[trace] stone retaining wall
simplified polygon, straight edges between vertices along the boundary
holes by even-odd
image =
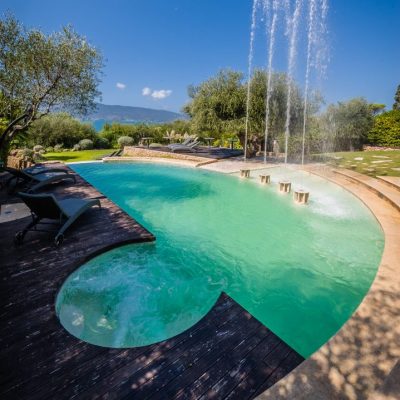
[[[8,156],[7,161],[7,166],[12,168],[19,169],[27,168],[33,165],[33,163],[22,158],[15,156]]]
[[[123,152],[123,156],[136,157],[142,157],[163,158],[176,159],[181,160],[192,161],[200,163],[205,161],[205,158],[194,156],[196,155],[177,153],[160,151],[152,150],[147,148],[143,148],[131,146],[125,146]]]

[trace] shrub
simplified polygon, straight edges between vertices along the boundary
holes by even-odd
[[[46,153],[50,153],[54,152],[54,147],[49,146],[49,147],[46,148]]]
[[[55,145],[62,142],[66,148],[72,148],[73,145],[81,140],[86,139],[95,140],[97,135],[93,127],[89,124],[83,123],[69,115],[65,113],[53,113],[55,114],[50,114],[38,120],[34,121],[28,130],[27,143],[32,145],[39,144],[46,147]]]
[[[224,133],[220,135],[220,138],[216,138],[213,142],[214,147],[215,146],[222,147],[230,147],[231,145],[229,139],[236,139],[236,140],[233,144],[233,148],[236,149],[240,149],[241,145],[237,135],[230,133]],[[211,134],[207,134],[207,136],[214,136],[214,133],[209,133]],[[196,135],[188,135],[193,138]]]
[[[108,139],[104,137],[98,136],[95,140],[95,148],[100,149],[107,149],[109,147],[109,143]]]
[[[33,155],[32,159],[36,162],[44,160],[44,158],[42,154],[43,153],[37,152],[36,151]]]
[[[82,150],[86,150],[93,149],[93,147],[94,145],[92,140],[88,139],[84,139],[79,142],[79,145]]]
[[[44,147],[40,145],[36,145],[33,147],[33,151],[36,153],[38,153],[43,150],[44,150]]]
[[[24,157],[32,157],[34,152],[32,152],[34,151],[28,148],[24,148],[19,150],[19,154]]]
[[[80,151],[81,150],[81,146],[79,144],[75,144],[73,147],[72,151]]]
[[[152,143],[148,146],[151,148],[153,148],[151,147],[156,148],[164,146],[162,144],[153,142],[154,143]]]
[[[381,146],[396,147],[400,147],[400,110],[391,110],[391,111],[383,113],[375,117],[373,127],[370,131],[368,135],[368,140],[370,144]]]
[[[118,138],[117,142],[121,149],[122,149],[126,146],[130,146],[134,144],[134,139],[128,136],[122,136]]]
[[[117,139],[122,136],[128,136],[133,138],[135,144],[139,142],[142,137],[152,137],[154,142],[161,143],[165,142],[165,136],[171,136],[171,131],[178,132],[191,132],[190,122],[186,120],[181,120],[168,123],[152,124],[147,124],[143,123],[137,124],[114,123],[110,124],[106,123],[98,136],[107,138],[111,147],[117,145]]]
[[[67,152],[71,150],[68,149],[62,149],[62,152]]]
[[[63,145],[64,144],[56,144],[54,147],[54,151],[57,152],[58,152],[62,151]]]

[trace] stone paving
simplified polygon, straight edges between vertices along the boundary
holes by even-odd
[[[277,166],[273,164],[266,164],[259,162],[246,162],[239,160],[225,160],[200,166],[198,167],[200,168],[218,172],[225,173],[229,174],[238,172],[242,169],[256,170],[260,169],[273,168]]]
[[[376,177],[380,180],[385,182],[398,189],[399,191],[400,189],[400,177],[381,176],[380,176]]]
[[[357,183],[361,183],[370,190],[374,192],[379,196],[383,198],[400,211],[400,190],[396,189],[395,185],[388,185],[387,182],[366,175],[360,174],[354,171],[343,169],[333,169],[334,173],[341,175]]]
[[[345,188],[363,201],[375,215],[385,234],[385,248],[376,277],[367,295],[354,314],[337,334],[301,365],[270,389],[259,396],[260,400],[283,400],[346,399],[353,400],[368,399],[373,400],[378,399],[400,399],[400,391],[398,383],[400,376],[398,361],[400,357],[400,214],[397,208],[392,206],[383,198],[364,184],[365,176],[353,172],[351,179],[343,174],[336,174],[330,169],[311,169],[307,169]],[[370,185],[378,183],[369,181]]]

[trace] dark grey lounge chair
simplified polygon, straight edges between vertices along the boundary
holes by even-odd
[[[50,231],[37,229],[37,224],[51,224],[58,223],[62,227],[57,231],[54,241],[57,246],[61,244],[64,238],[64,233],[69,226],[81,215],[90,208],[96,205],[101,208],[100,199],[76,199],[72,198],[61,200],[57,200],[55,196],[51,194],[31,194],[20,192],[19,195],[31,211],[32,216],[32,220],[25,229],[16,233],[15,238],[15,242],[18,244],[22,244],[24,237],[28,231],[34,231],[48,232]],[[40,222],[44,219],[54,220],[54,222]]]
[[[26,173],[34,175],[44,173],[48,173],[61,172],[67,174],[70,172],[66,169],[65,168],[53,167],[48,167],[47,165],[41,164],[36,164],[32,166],[27,168],[22,169],[23,172]]]
[[[67,180],[73,181],[75,184],[76,180],[75,175],[69,173],[68,170],[57,168],[41,168],[34,172],[30,169],[19,170],[14,168],[6,167],[5,171],[9,172],[12,176],[7,182],[8,187],[15,178],[16,182],[15,185],[17,185],[21,182],[25,182],[27,185],[26,191],[30,192],[34,192],[40,188],[47,185],[51,183],[59,182]]]
[[[196,152],[195,146],[197,146],[200,142],[196,140],[192,142],[187,145],[179,145],[175,146],[172,148],[171,149],[172,152],[177,152],[181,151],[186,152],[184,151],[192,152]]]
[[[171,150],[173,151],[173,149],[177,147],[188,146],[192,143],[197,141],[197,136],[195,137],[190,137],[189,135],[189,137],[185,139],[182,143],[173,143],[168,145],[167,147]]]

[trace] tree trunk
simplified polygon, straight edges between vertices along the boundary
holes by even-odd
[[[5,166],[7,162],[7,160],[9,149],[9,145],[6,139],[8,137],[6,136],[5,135],[0,137],[0,162],[4,162]]]
[[[11,140],[12,140],[15,135],[18,131],[22,131],[24,129],[29,125],[32,120],[32,116],[30,116],[29,120],[25,122],[23,126],[18,125],[22,120],[26,120],[29,116],[26,112],[20,116],[16,118],[11,122],[9,124],[1,135],[0,138],[0,160],[6,163]]]
[[[247,142],[247,153],[246,151],[247,158],[250,158],[255,156],[257,152],[258,143],[254,141],[254,135],[249,135]],[[244,131],[240,131],[237,135],[239,139],[240,144],[241,144],[244,150],[245,147],[245,133]]]

